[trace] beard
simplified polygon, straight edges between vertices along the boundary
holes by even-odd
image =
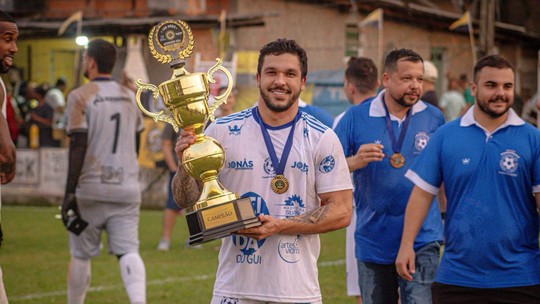
[[[263,100],[267,108],[274,112],[278,113],[287,111],[297,100],[301,92],[293,93],[290,98],[285,105],[280,105],[272,102],[272,99],[267,92],[261,89],[260,88],[260,93]]]
[[[495,97],[490,99],[486,102],[481,102],[477,101],[476,103],[481,111],[493,118],[498,118],[502,116],[507,113],[510,108],[512,104],[509,98],[505,97]],[[506,107],[502,112],[498,112],[494,110],[490,109],[489,105],[494,102],[498,102],[502,101],[506,103]]]
[[[399,98],[395,98],[393,95],[392,97],[399,105],[406,108],[411,107],[416,104],[419,100],[420,98],[418,97],[414,100],[410,101],[412,100],[407,101],[406,98],[407,94],[403,94]],[[419,93],[418,96],[420,95]]]
[[[0,73],[7,73],[8,71],[11,67],[10,65],[6,65],[3,60],[2,60],[0,64]]]

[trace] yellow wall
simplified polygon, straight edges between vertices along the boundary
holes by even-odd
[[[48,83],[54,86],[57,78],[62,76],[66,78],[68,89],[72,87],[74,80],[75,55],[76,51],[80,47],[76,45],[74,39],[34,39],[32,40],[19,40],[17,44],[18,48],[18,52],[15,57],[14,64],[24,70],[24,79],[41,83]]]
[[[75,80],[75,72],[76,50],[81,50],[81,57],[83,48],[75,43],[74,38],[63,38],[59,39],[43,39],[21,40],[17,42],[18,51],[14,59],[14,64],[24,70],[24,80],[34,81],[40,84],[47,83],[54,86],[58,77],[64,77],[67,81],[67,93],[73,87]],[[113,41],[111,37],[102,37],[107,40]],[[81,83],[85,82],[81,75]]]

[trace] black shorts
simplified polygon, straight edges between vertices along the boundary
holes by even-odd
[[[524,286],[501,288],[474,288],[451,285],[434,282],[432,285],[432,298],[434,304],[453,304],[466,303],[483,304],[504,303],[527,304],[536,304],[540,303],[540,285]]]

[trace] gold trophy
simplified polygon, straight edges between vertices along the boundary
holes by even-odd
[[[184,151],[181,161],[184,168],[192,177],[203,182],[202,192],[197,202],[187,210],[186,219],[190,235],[189,240],[190,245],[196,244],[227,236],[238,230],[261,225],[254,213],[250,198],[241,198],[236,194],[226,189],[218,180],[217,176],[219,171],[223,168],[225,161],[224,151],[220,144],[214,139],[205,135],[203,131],[209,120],[214,121],[214,111],[226,100],[232,89],[232,77],[229,71],[221,65],[222,61],[218,58],[216,64],[206,73],[189,73],[184,69],[185,61],[192,52],[194,45],[193,35],[189,26],[184,21],[178,20],[174,21],[170,20],[159,23],[153,27],[148,38],[149,45],[152,55],[162,63],[169,63],[174,72],[171,79],[162,83],[157,87],[152,84],[146,84],[137,79],[136,83],[138,88],[136,95],[137,103],[142,112],[156,121],[160,120],[171,124],[178,133],[179,129],[194,131],[197,138],[195,143]],[[215,97],[215,102],[208,106],[209,90],[209,83],[216,83],[212,76],[218,69],[224,72],[228,79],[228,87],[222,95]],[[153,101],[161,94],[165,109],[156,113],[150,112],[144,108],[141,102],[141,93],[146,90],[152,91]]]

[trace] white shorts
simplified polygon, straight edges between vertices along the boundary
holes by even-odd
[[[79,236],[69,232],[70,247],[71,255],[77,258],[86,259],[100,255],[101,237],[102,231],[106,231],[107,235],[109,253],[116,255],[123,255],[127,253],[137,253],[139,249],[138,230],[140,203],[114,203],[90,200],[78,200],[78,204],[82,219],[86,220],[90,224],[82,232]]]

